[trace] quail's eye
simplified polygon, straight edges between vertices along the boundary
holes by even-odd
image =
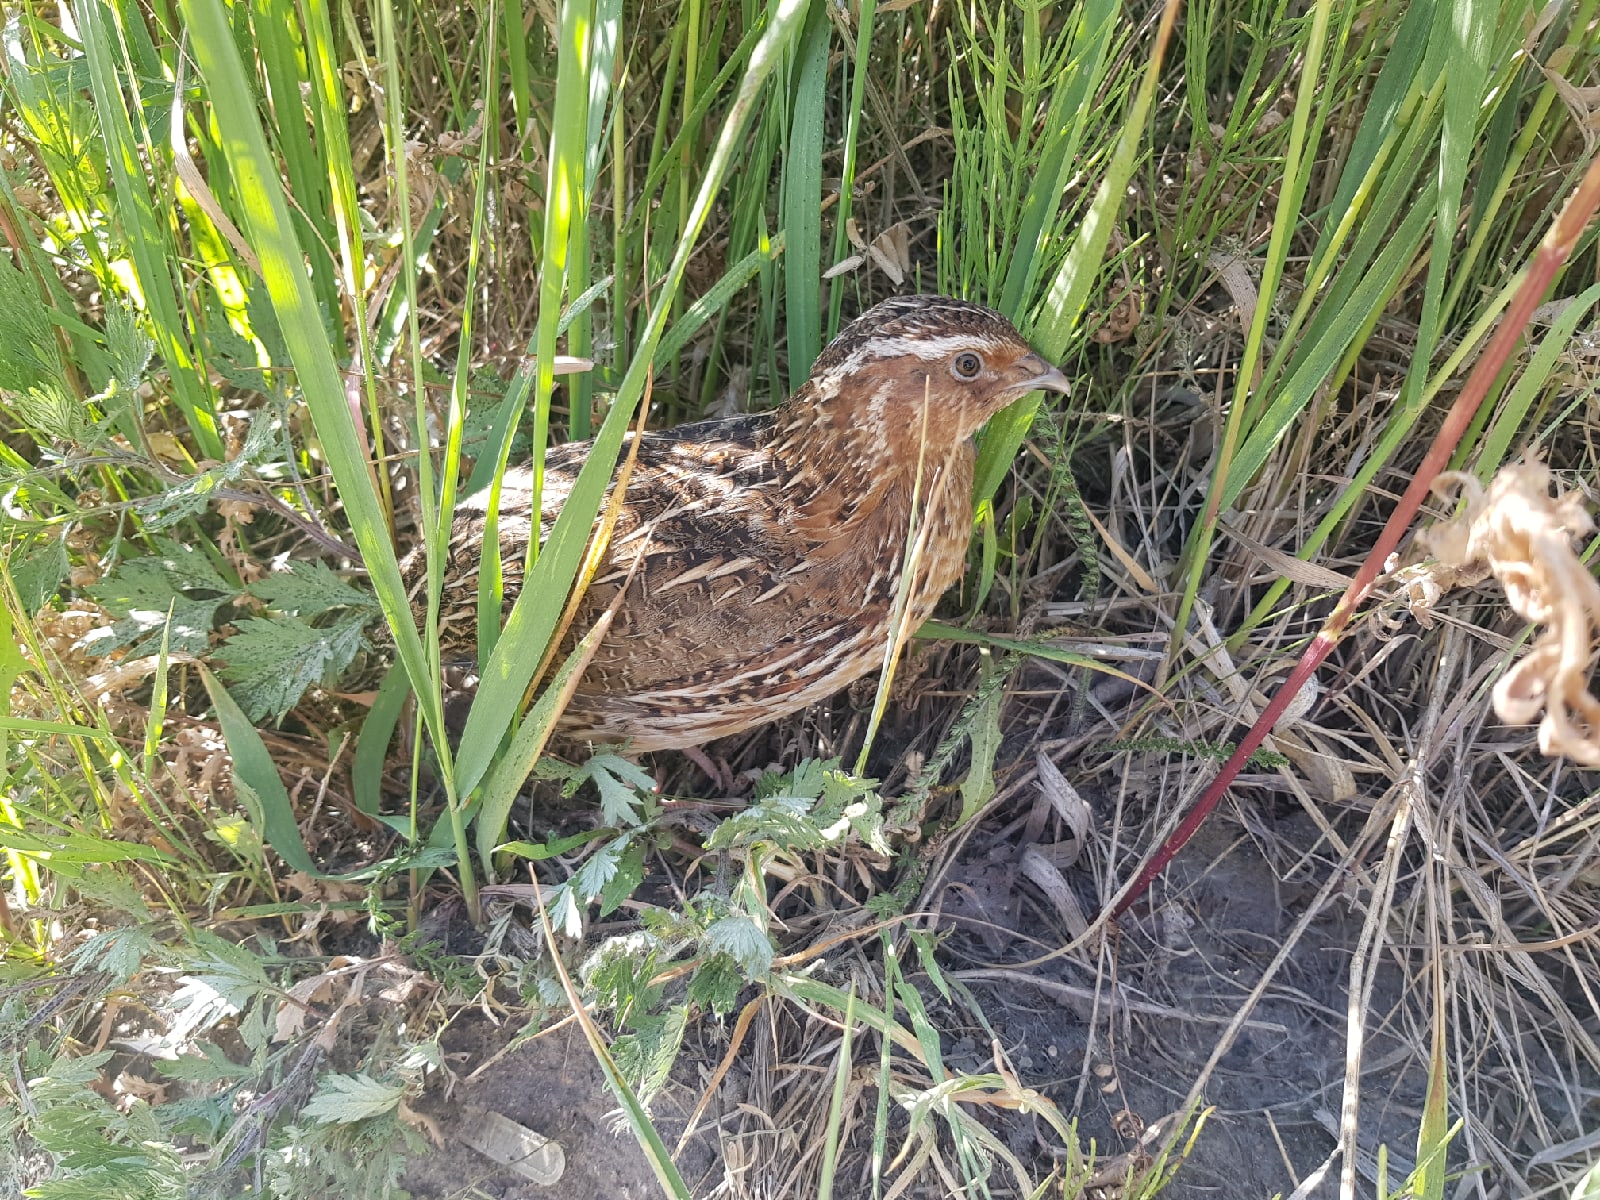
[[[953,373],[959,378],[966,380],[975,379],[981,372],[983,365],[983,361],[979,355],[973,352],[964,352],[956,355],[952,362]]]

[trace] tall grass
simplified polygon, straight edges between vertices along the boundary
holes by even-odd
[[[1359,536],[1384,474],[1404,468],[1462,367],[1497,325],[1541,230],[1585,163],[1573,106],[1594,73],[1596,0],[1545,10],[1507,0],[1288,5],[1275,0],[1129,9],[1112,1],[941,6],[692,0],[670,9],[603,0],[432,6],[81,0],[55,7],[26,1],[4,13],[0,199],[0,362],[5,716],[0,826],[9,896],[27,915],[4,923],[9,956],[41,964],[62,954],[53,888],[179,918],[172,956],[210,954],[194,913],[285,920],[310,908],[277,900],[279,862],[311,880],[335,869],[286,755],[327,793],[350,760],[354,809],[404,836],[394,848],[360,847],[365,880],[406,879],[403,902],[373,883],[362,902],[385,929],[416,921],[430,872],[453,871],[476,921],[482,891],[524,860],[574,848],[507,846],[506,824],[581,657],[547,672],[629,426],[697,417],[726,398],[757,408],[798,385],[845,316],[889,289],[869,265],[824,279],[861,236],[910,229],[914,285],[994,303],[1084,383],[1066,409],[1018,403],[984,433],[978,467],[976,629],[934,634],[1000,650],[931,763],[974,759],[956,821],[977,820],[995,792],[1007,682],[1024,661],[1085,662],[1017,621],[1031,573],[1059,590],[1104,570],[1070,478],[1072,443],[1130,427],[1137,391],[1194,368],[1180,343],[1191,304],[1225,278],[1238,327],[1214,395],[1217,442],[1193,504],[1181,494],[1132,551],[1128,514],[1101,524],[1110,572],[1133,581],[1152,623],[1173,633],[1128,722],[1155,725],[1227,653],[1305,622],[1309,595],[1288,572],[1252,591],[1218,645],[1190,639],[1231,529],[1307,507],[1307,532],[1282,551],[1308,561]],[[895,929],[875,952],[876,987],[857,995],[774,958],[766,870],[803,874],[838,846],[758,806],[718,847],[742,864],[740,884],[704,903],[695,965],[760,979],[772,1004],[837,1023],[818,1194],[839,1187],[844,1122],[865,1120],[881,1195],[891,1129],[917,1155],[950,1145],[964,1185],[981,1192],[992,1160],[1036,1185],[973,1111],[1033,1101],[1006,1075],[967,1077],[948,1069],[935,1019],[899,959],[914,949],[922,982],[939,979],[932,949]],[[1550,381],[1597,301],[1589,237],[1522,372],[1501,382],[1456,460],[1483,478],[1529,443],[1560,443],[1579,403]],[[495,520],[504,470],[561,437],[595,439],[577,485],[508,607]],[[459,732],[447,726],[439,618],[452,514],[462,494],[486,489],[491,510],[475,604],[480,683]],[[580,836],[589,877],[642,875],[657,802],[616,762],[579,769],[600,786],[606,833]],[[1418,1186],[1437,1195],[1450,1130],[1443,1005],[1434,1006]],[[322,693],[287,724],[228,648],[275,637],[281,670]],[[781,786],[881,833],[881,797],[862,781],[798,769]],[[221,797],[183,764],[176,737],[224,735],[232,792]],[[1354,400],[1370,405],[1348,471],[1321,461],[1319,437]],[[102,613],[128,655],[87,658],[71,602]],[[684,1190],[628,1079],[615,1084],[668,1189]],[[166,599],[118,582],[139,561],[176,579]],[[1125,345],[1104,318],[1122,288],[1143,314]],[[877,1038],[877,1091],[849,1088],[852,1056]],[[372,596],[291,571],[324,554]],[[1412,331],[1407,361],[1391,372],[1381,345],[1393,319]],[[408,596],[399,557],[422,546],[425,586]],[[411,695],[411,760],[399,764],[393,737]],[[556,927],[576,928],[577,886],[557,898]],[[403,816],[384,805],[385,774],[411,790]],[[1045,1119],[1075,1153],[1075,1134],[1052,1105]],[[363,649],[359,623],[371,610],[384,630]]]

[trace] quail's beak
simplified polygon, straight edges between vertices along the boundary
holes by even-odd
[[[1025,375],[1010,390],[1019,396],[1034,391],[1052,391],[1065,395],[1070,393],[1070,384],[1064,373],[1058,368],[1049,364],[1039,354],[1031,352],[1016,360],[1015,369],[1019,375]]]

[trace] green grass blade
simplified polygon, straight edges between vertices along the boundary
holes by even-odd
[[[429,533],[428,635],[431,639],[437,635],[439,595],[443,584],[441,569],[449,539],[458,489],[461,451],[474,349],[474,305],[468,304],[462,312],[457,359],[451,380],[437,514],[439,525]],[[478,296],[477,279],[482,258],[493,138],[480,137],[476,167],[472,227],[470,233],[465,294],[470,297]],[[499,83],[499,58],[492,38],[484,38],[481,70],[488,94],[497,94]],[[490,569],[480,576],[480,591],[490,591],[498,615],[500,571],[495,537]],[[487,635],[491,642],[498,634],[498,620],[482,622],[483,610],[480,602],[480,639]],[[490,0],[486,21],[491,29],[495,26],[496,0]]]
[[[308,85],[306,51],[294,20],[295,8],[286,0],[258,0],[250,8],[256,60],[261,65],[273,118],[271,129],[288,178],[290,192],[297,201],[292,217],[304,232],[299,240],[307,259],[312,285],[325,312],[336,313],[340,308],[339,278],[331,253],[337,237],[330,214],[329,173],[311,133],[306,105],[319,103],[320,93]],[[336,321],[327,326],[336,343],[336,354],[343,358],[342,329]],[[327,121],[318,121],[318,127],[326,129]]]
[[[542,494],[545,449],[548,440],[558,326],[573,239],[582,237],[586,200],[589,70],[589,36],[593,21],[593,0],[565,0],[560,9],[555,109],[552,117],[543,232],[544,252],[540,266],[540,300],[533,370],[534,422],[531,459],[533,496]],[[478,642],[480,663],[488,663],[501,636],[500,617],[503,610],[503,573],[499,532],[500,491],[516,420],[506,422],[498,448],[491,480],[478,580]],[[542,593],[545,605],[558,610],[566,591]],[[525,648],[536,660],[542,656],[542,643]],[[535,540],[528,547],[530,560],[540,552]]]
[[[1036,348],[1051,361],[1062,358],[1075,332],[1102,263],[1116,217],[1127,194],[1127,186],[1138,163],[1160,76],[1163,58],[1177,14],[1176,0],[1167,0],[1140,87],[1127,114],[1114,153],[1069,252],[1051,282],[1040,318],[1029,334]],[[975,471],[974,508],[990,501],[1010,468],[1043,398],[1038,392],[1021,399],[997,415],[983,433]]]
[[[782,226],[788,249],[784,267],[789,386],[792,393],[805,383],[821,347],[821,313],[820,309],[822,156],[831,25],[823,5],[813,7],[795,52],[795,96],[783,166]]]
[[[351,777],[352,790],[358,810],[376,817],[381,809],[382,777],[390,743],[411,692],[409,679],[403,669],[396,665],[388,670],[378,688],[372,705],[362,723],[352,760]]]
[[[1398,445],[1404,440],[1420,412],[1428,406],[1446,382],[1453,378],[1489,334],[1495,321],[1510,302],[1520,283],[1520,274],[1509,283],[1487,304],[1475,323],[1460,340],[1455,351],[1435,373],[1432,382],[1415,400],[1409,410],[1398,413],[1387,423],[1376,446],[1355,472],[1348,486],[1341,491],[1327,512],[1299,547],[1298,556],[1308,560],[1318,553],[1352,509],[1365,495],[1372,481],[1390,460]],[[1291,583],[1285,578],[1271,585],[1231,641],[1241,638],[1271,611]]]
[[[264,839],[291,869],[316,877],[324,877],[312,861],[301,837],[291,802],[271,756],[259,733],[218,679],[202,664],[197,665],[216,714],[234,766],[232,773],[236,793]]]
[[[146,778],[152,775],[161,739],[168,703],[168,677],[172,609],[169,605],[167,621],[163,627],[161,643],[152,682],[152,693],[145,724],[143,743],[142,769]]]
[[[1510,392],[1498,408],[1487,434],[1477,442],[1474,472],[1484,485],[1506,460],[1512,443],[1524,429],[1533,401],[1542,391],[1564,388],[1556,369],[1557,360],[1566,351],[1578,326],[1600,301],[1600,284],[1596,284],[1572,299],[1549,328]]]
[[[1079,168],[1078,151],[1086,135],[1093,110],[1092,99],[1101,88],[1108,66],[1108,53],[1120,8],[1119,0],[1089,0],[1078,9],[1063,79],[1054,87],[1044,125],[1043,152],[1024,201],[1012,255],[999,293],[997,308],[1015,320],[1023,317],[1025,308],[1036,287],[1044,259],[1043,244],[1063,200],[1070,177]]]
[[[602,154],[606,139],[607,109],[621,28],[621,0],[598,0],[593,16],[588,87],[588,127],[585,142],[584,195],[592,196],[599,185]],[[593,321],[589,305],[605,284],[590,286],[594,268],[589,226],[586,219],[574,234],[569,290],[579,297],[561,318],[570,328],[568,351],[577,357],[589,358],[593,351]],[[574,377],[568,382],[570,434],[573,440],[584,440],[592,436],[593,378],[585,373]]]
[[[853,192],[856,178],[858,147],[861,135],[861,111],[868,76],[877,0],[860,0],[851,64],[849,104],[846,116],[838,205],[834,219],[835,229],[831,260],[835,264],[848,255],[848,225],[853,209]],[[837,284],[829,288],[829,317],[827,326],[830,337],[838,333],[845,288]],[[848,43],[851,39],[845,31],[842,35]]]
[[[506,0],[501,21],[504,34],[510,87],[517,130],[532,132],[530,128],[533,122],[528,47],[528,38],[542,36],[536,27],[530,31],[521,0]],[[529,154],[536,143],[530,135],[526,140],[524,154]]]
[[[1442,968],[1439,964],[1440,952],[1436,946],[1434,950],[1432,978],[1435,990],[1433,1008],[1428,1079],[1422,1117],[1419,1127],[1416,1176],[1412,1183],[1411,1193],[1419,1200],[1443,1200],[1447,1175],[1446,1153],[1451,1135],[1448,1110],[1449,1076],[1446,1048],[1446,1019]]]
[[[307,69],[312,97],[310,103],[321,160],[327,172],[331,212],[344,295],[350,304],[359,360],[361,385],[366,414],[366,431],[378,461],[385,456],[384,422],[379,406],[378,385],[381,369],[371,335],[368,316],[369,266],[348,127],[344,118],[346,99],[340,74],[343,58],[334,39],[331,17],[326,0],[300,0],[306,43]],[[386,520],[392,520],[392,505],[387,474],[378,473],[379,497]]]
[[[643,337],[590,452],[486,666],[461,741],[456,767],[463,795],[470,791],[484,776],[503,735],[522,703],[533,673],[558,620],[561,607],[542,598],[564,594],[573,579],[627,429],[640,399],[671,306],[681,287],[688,260],[725,177],[752,110],[784,50],[802,23],[810,0],[776,0],[768,24],[754,50],[715,147],[707,163],[689,221],[657,295]]]
[[[1185,550],[1186,564],[1184,586],[1174,627],[1186,630],[1209,554],[1222,501],[1247,412],[1247,398],[1256,385],[1268,320],[1273,311],[1291,241],[1311,175],[1308,149],[1315,154],[1315,137],[1311,136],[1313,98],[1323,89],[1322,61],[1332,9],[1331,0],[1319,0],[1312,12],[1311,30],[1306,42],[1306,58],[1291,124],[1290,139],[1284,162],[1284,171],[1256,305],[1237,374],[1234,399],[1229,410],[1206,509]]]
[[[722,278],[690,305],[662,338],[657,354],[664,360],[678,354],[710,319],[723,311],[737,293],[753,278],[782,254],[786,243],[784,233],[780,230],[769,240],[746,255],[730,267]]]
[[[255,102],[245,82],[247,77],[221,0],[179,0],[208,91],[224,154],[238,185],[247,236],[261,263],[268,297],[281,328],[300,385],[374,589],[431,732],[439,745],[446,745],[442,708],[411,613],[366,451],[353,420],[338,371],[305,270],[276,165],[263,138]]]
[[[1416,202],[1373,265],[1356,282],[1348,302],[1334,307],[1326,333],[1311,343],[1293,374],[1284,382],[1254,428],[1248,433],[1220,490],[1220,507],[1225,509],[1233,503],[1271,455],[1281,437],[1303,410],[1315,391],[1324,385],[1359,334],[1384,307],[1402,282],[1417,245],[1434,216],[1431,186]]]
[[[856,987],[852,981],[843,1018],[843,1027],[835,1069],[835,1078],[831,1096],[817,1193],[819,1200],[832,1200],[844,1119],[844,1104],[853,1066],[853,1039],[856,998]]]
[[[83,37],[84,55],[105,141],[118,207],[127,236],[129,253],[138,279],[141,300],[150,316],[149,328],[170,371],[174,399],[194,435],[201,454],[220,460],[225,457],[211,395],[195,365],[191,350],[179,334],[187,325],[178,307],[177,286],[170,267],[176,259],[149,187],[137,140],[123,96],[117,63],[112,50],[112,9],[91,0],[80,0],[72,6]]]
[[[492,877],[492,856],[504,834],[512,806],[546,744],[549,731],[565,700],[574,675],[585,666],[609,623],[608,619],[603,626],[591,631],[573,648],[522,721],[512,739],[507,751],[495,764],[482,789],[480,811],[476,821],[477,851],[487,879]]]

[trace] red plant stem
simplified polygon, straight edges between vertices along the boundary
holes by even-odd
[[[1185,845],[1222,798],[1242,767],[1261,745],[1291,701],[1332,651],[1410,524],[1438,473],[1445,466],[1535,311],[1600,204],[1600,159],[1597,155],[1542,242],[1521,285],[1440,428],[1430,448],[1357,575],[1310,646],[1218,774],[1175,831],[1154,854],[1112,910],[1113,919],[1122,915]]]

